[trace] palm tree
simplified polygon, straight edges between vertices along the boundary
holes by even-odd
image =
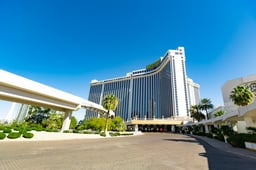
[[[103,102],[103,107],[107,110],[105,124],[104,131],[107,136],[108,119],[110,114],[111,109],[113,112],[116,108],[118,104],[118,100],[116,96],[114,94],[110,94],[106,96],[105,95]]]
[[[190,113],[192,118],[198,120],[196,121],[200,121],[204,119],[205,117],[203,113],[201,111],[201,105],[192,105],[190,109]]]
[[[235,87],[234,87],[232,91],[231,92],[230,97],[232,101],[233,101],[235,105],[240,106],[245,106],[254,102],[255,95],[254,94],[250,89],[244,86],[240,85],[239,85]]]
[[[204,98],[202,100],[201,98],[200,104],[202,108],[202,111],[203,109],[206,113],[206,117],[208,121],[209,118],[208,111],[208,109],[212,109],[213,108],[213,104],[212,104],[210,99]]]

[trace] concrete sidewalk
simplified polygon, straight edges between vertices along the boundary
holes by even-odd
[[[241,148],[236,148],[231,146],[230,144],[220,141],[219,140],[206,137],[203,136],[189,135],[190,136],[204,141],[213,147],[217,149],[231,153],[242,156],[251,158],[256,160],[256,151],[253,151]]]

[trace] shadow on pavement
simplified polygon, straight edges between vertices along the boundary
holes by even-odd
[[[240,169],[247,170],[254,170],[255,168],[256,163],[255,160],[245,157],[227,152],[223,150],[217,149],[213,147],[204,141],[199,139],[196,139],[204,146],[206,153],[201,153],[198,155],[207,157],[208,161],[208,166],[210,170],[223,170],[221,169],[228,170],[230,169],[235,170],[242,170]]]
[[[185,142],[194,143],[198,143],[198,144],[200,143],[196,140],[189,138],[191,139],[163,139],[167,141],[181,142]]]
[[[240,169],[247,170],[255,170],[255,167],[256,163],[254,159],[249,158],[234,154],[227,152],[223,150],[217,149],[213,147],[204,141],[200,139],[196,139],[193,138],[189,139],[163,139],[167,141],[179,142],[183,142],[196,143],[203,146],[205,149],[205,153],[199,153],[199,156],[206,157],[208,161],[208,164],[209,170],[242,170]]]

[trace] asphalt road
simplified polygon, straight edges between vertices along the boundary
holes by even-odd
[[[214,148],[203,141],[192,138],[193,137],[177,134],[147,134],[138,136],[114,138],[92,139],[69,140],[61,141],[46,141],[36,142],[32,141],[24,142],[0,142],[0,170],[59,170],[57,169],[68,170],[82,169],[89,170],[186,170],[212,170],[241,169],[246,170],[255,169],[256,165],[255,160],[248,158],[235,155]]]

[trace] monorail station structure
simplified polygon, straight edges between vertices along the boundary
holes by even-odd
[[[254,102],[246,106],[240,106],[240,107],[234,104],[230,97],[231,92],[234,88],[235,87],[239,85],[245,86],[251,90],[255,95],[256,97],[256,74],[252,75],[251,75],[234,79],[232,80],[228,80],[222,87],[222,93],[224,104],[224,106],[216,109],[211,114],[210,119],[195,123],[185,125],[187,126],[196,125],[203,125],[205,126],[205,130],[207,133],[209,128],[210,130],[212,126],[217,127],[222,125],[225,124],[232,126],[235,131],[239,133],[248,133],[247,127],[256,127],[256,100],[255,98]],[[217,117],[213,116],[216,110],[221,110],[225,111],[225,114]]]
[[[102,81],[93,80],[90,85],[89,100],[101,105],[105,96],[109,94],[115,94],[119,100],[118,108],[115,111],[116,115],[121,116],[126,121],[128,125],[131,125],[142,130],[170,129],[174,125],[179,125],[190,119],[190,115],[189,110],[191,105],[198,104],[200,100],[199,91],[200,86],[192,81],[194,80],[187,78],[185,62],[185,51],[183,47],[179,47],[175,50],[168,50],[165,55],[154,63],[149,65],[144,69],[133,71],[127,74],[126,76]],[[86,112],[86,118],[95,117],[99,116],[99,113],[88,110]]]
[[[224,102],[224,108],[226,112],[220,119],[224,121],[228,122],[234,125],[235,125],[236,130],[240,133],[246,133],[247,131],[246,127],[256,127],[256,98],[253,103],[246,106],[240,107],[234,104],[230,97],[231,92],[236,85],[241,85],[245,86],[251,90],[255,95],[256,97],[256,74],[252,75],[250,75],[227,81],[222,87],[222,94]]]
[[[72,113],[72,112],[81,108],[82,107],[88,110],[92,110],[103,114],[107,112],[101,105],[92,102],[79,97],[59,90],[37,82],[28,79],[11,73],[0,69],[0,100],[4,100],[26,104],[41,106],[54,109],[59,111],[63,111],[65,113],[64,117],[64,121],[62,127],[62,131],[69,129]]]

